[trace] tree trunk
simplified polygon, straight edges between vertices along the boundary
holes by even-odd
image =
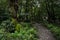
[[[54,23],[55,21],[55,17],[54,8],[53,1],[50,1],[46,0],[47,4],[46,2],[46,8],[48,15],[48,22],[50,22]],[[50,4],[51,2],[51,6]]]
[[[17,19],[17,15],[18,9],[18,0],[11,0],[9,1],[9,5],[10,11],[9,9],[11,16],[15,19]]]

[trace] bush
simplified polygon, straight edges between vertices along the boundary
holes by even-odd
[[[56,38],[58,40],[60,40],[60,27],[57,26],[52,24],[46,24],[46,25],[50,30]]]
[[[14,32],[15,28],[15,25],[10,21],[12,20],[6,20],[8,21],[3,21],[0,26],[0,28],[4,28],[6,32]]]
[[[36,30],[31,24],[27,23],[16,23],[15,27],[13,23],[11,22],[13,21],[7,20],[7,21],[3,21],[1,24],[0,29],[0,40],[37,40],[37,31]],[[14,30],[12,29],[15,29],[15,32],[13,33],[7,32],[8,31]],[[6,31],[6,32],[2,31],[5,29]],[[7,28],[7,29],[6,30],[6,28]],[[2,29],[2,30],[1,31],[1,29]]]

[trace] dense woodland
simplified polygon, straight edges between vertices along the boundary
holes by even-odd
[[[37,28],[36,30],[35,26],[31,25],[34,23],[40,23],[44,26],[49,30],[50,30],[56,39],[56,40],[60,40],[60,24],[59,26],[60,22],[60,0],[0,0],[0,40],[38,40],[37,32]]]

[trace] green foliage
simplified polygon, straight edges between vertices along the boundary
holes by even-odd
[[[6,32],[11,32],[15,30],[15,25],[9,20],[5,21],[3,21],[0,26],[0,30],[2,28],[4,28]]]
[[[0,23],[3,21],[8,19],[9,18],[8,7],[8,1],[6,0],[0,0]]]
[[[3,21],[0,26],[0,40],[37,40],[37,32],[36,30],[33,26],[32,27],[30,23],[17,23],[15,26],[12,21],[8,20],[7,21]],[[11,33],[11,30],[12,32],[13,30],[16,31]],[[14,29],[15,29],[16,30],[14,30]]]
[[[12,5],[11,6],[9,0],[0,0],[0,40],[37,40],[37,36],[36,33],[37,33],[36,29],[34,28],[34,26],[32,26],[32,24],[29,23],[25,23],[23,22],[23,23],[18,23],[18,21],[21,22],[21,21],[25,21],[26,20],[26,21],[31,21],[34,22],[35,21],[35,22],[40,22],[40,21],[43,21],[45,24],[49,18],[49,17],[55,20],[56,22],[60,22],[60,3],[59,3],[59,0],[18,0],[18,3],[16,4],[18,7],[16,11],[17,12],[17,14],[15,14],[15,9],[14,9],[14,6],[12,7]],[[55,37],[57,37],[57,40],[60,40],[60,27],[58,27],[52,24],[46,24],[47,26],[52,32],[55,35]],[[15,19],[14,18],[12,18],[13,15],[17,15],[17,18]],[[56,17],[56,19],[53,18],[54,15]],[[11,14],[8,12],[11,11]],[[12,10],[10,8],[13,8]],[[17,21],[16,19],[18,19]],[[9,15],[12,15],[12,16]],[[10,19],[12,19],[10,20]],[[14,5],[14,4],[13,4]],[[50,14],[50,15],[49,14]],[[46,17],[47,17],[47,18]]]
[[[60,40],[60,27],[57,26],[52,24],[46,24],[46,25],[50,30],[56,38],[58,40]]]
[[[37,32],[33,26],[32,26],[28,23],[20,23],[22,24],[17,24],[16,29],[17,29],[16,32],[18,32],[20,35],[21,40],[37,40],[37,35],[36,34]],[[20,30],[20,31],[19,32],[19,30]]]

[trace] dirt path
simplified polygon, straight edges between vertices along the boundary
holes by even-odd
[[[33,25],[37,27],[36,28],[38,29],[39,40],[55,40],[55,39],[50,31],[46,28],[40,24],[37,23]]]

